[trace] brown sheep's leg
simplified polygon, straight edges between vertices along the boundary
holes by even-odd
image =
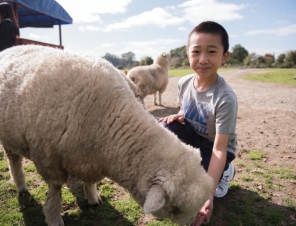
[[[19,193],[26,192],[28,192],[28,187],[26,186],[25,179],[25,175],[23,171],[22,165],[22,161],[23,157],[22,156],[12,152],[12,151],[9,150],[4,148],[5,151],[8,158],[9,163],[10,173],[12,179],[16,185]]]
[[[49,226],[64,226],[64,224],[63,220],[61,216],[62,206],[61,189],[62,185],[48,184],[48,190],[47,201],[43,209],[45,215],[45,219],[48,225]]]
[[[91,205],[98,205],[99,203],[103,204],[103,202],[98,192],[97,191],[96,185],[95,183],[91,184],[93,183],[84,183],[84,190],[85,198],[89,201],[87,202]]]

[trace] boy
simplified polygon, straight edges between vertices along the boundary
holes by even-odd
[[[223,197],[227,194],[229,187],[229,181],[233,179],[235,172],[234,166],[230,163],[235,157],[237,142],[235,131],[237,114],[237,101],[236,96],[232,89],[217,72],[222,63],[224,63],[229,56],[229,48],[228,35],[226,31],[220,24],[210,21],[206,21],[195,27],[189,35],[186,48],[189,61],[191,67],[195,72],[195,74],[185,76],[178,81],[178,101],[180,105],[180,111],[176,114],[165,117],[160,119],[160,123],[173,132],[184,142],[195,147],[200,149],[202,160],[201,164],[213,179],[214,183],[214,188],[209,199],[204,205],[202,209],[196,214],[195,226],[209,222],[213,208],[213,203],[214,197]]]

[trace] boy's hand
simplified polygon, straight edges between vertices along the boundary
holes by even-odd
[[[168,124],[169,124],[174,121],[179,121],[177,122],[183,123],[184,121],[184,115],[182,114],[176,114],[172,115],[165,117],[159,119],[159,121],[163,121],[167,123]]]
[[[213,199],[211,198],[209,199],[208,199],[200,211],[197,213],[196,218],[192,226],[199,226],[203,224],[205,225],[208,224],[212,213],[213,207]]]

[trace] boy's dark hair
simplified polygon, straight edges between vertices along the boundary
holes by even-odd
[[[0,14],[2,18],[2,20],[9,18],[18,28],[18,23],[13,12],[12,8],[9,3],[5,2],[1,2],[3,3],[0,3]]]
[[[224,27],[217,23],[212,21],[205,21],[196,26],[191,32],[188,37],[187,46],[187,52],[188,50],[189,42],[190,38],[193,33],[207,33],[216,34],[220,35],[223,47],[224,47],[224,53],[228,52],[229,48],[229,40],[227,32],[224,28]]]

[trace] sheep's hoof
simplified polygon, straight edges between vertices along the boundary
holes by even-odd
[[[99,207],[99,203],[94,203],[96,204],[88,204],[89,207],[93,207],[94,208]]]
[[[20,193],[19,191],[19,196],[23,196],[30,195],[29,191],[21,191]]]

